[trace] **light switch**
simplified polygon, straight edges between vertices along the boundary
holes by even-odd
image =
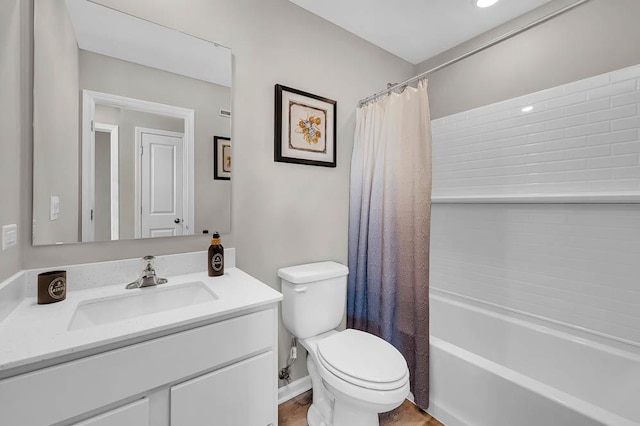
[[[7,249],[16,245],[17,243],[17,224],[7,225],[2,227],[2,249],[3,251]]]
[[[50,220],[53,221],[58,219],[59,213],[59,197],[57,196],[51,196],[50,199]]]

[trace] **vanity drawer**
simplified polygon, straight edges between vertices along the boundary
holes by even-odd
[[[0,410],[3,424],[14,424],[24,426],[53,424],[145,392],[219,366],[229,364],[235,360],[272,349],[274,344],[275,316],[274,309],[268,309],[119,349],[25,374],[0,381]]]
[[[141,400],[107,412],[76,424],[73,426],[149,426],[149,402],[146,398]]]

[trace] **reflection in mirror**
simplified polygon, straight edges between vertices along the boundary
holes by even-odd
[[[35,0],[34,99],[33,244],[37,245],[190,235],[230,231],[230,179],[215,179],[215,139],[230,142],[231,54],[229,49],[84,0]]]

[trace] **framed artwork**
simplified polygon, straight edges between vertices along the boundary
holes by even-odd
[[[277,84],[275,84],[275,124],[274,161],[329,167],[336,167],[336,139],[335,135],[336,123],[336,101]]]
[[[214,174],[213,178],[216,180],[231,180],[231,143],[230,138],[214,136]]]

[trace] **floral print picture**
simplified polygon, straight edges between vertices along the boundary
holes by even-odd
[[[337,162],[336,149],[336,115],[337,101],[292,88],[276,84],[275,89],[274,161],[279,162],[328,167],[336,167]]]
[[[231,176],[231,166],[232,162],[231,149],[231,142],[230,138],[226,137],[214,136],[214,145],[213,149],[214,153],[213,170],[213,176],[214,180],[230,180]]]
[[[325,153],[327,148],[326,141],[326,120],[327,112],[323,110],[299,103],[290,101],[289,106],[290,122],[289,139],[289,148],[295,150],[307,151]]]

